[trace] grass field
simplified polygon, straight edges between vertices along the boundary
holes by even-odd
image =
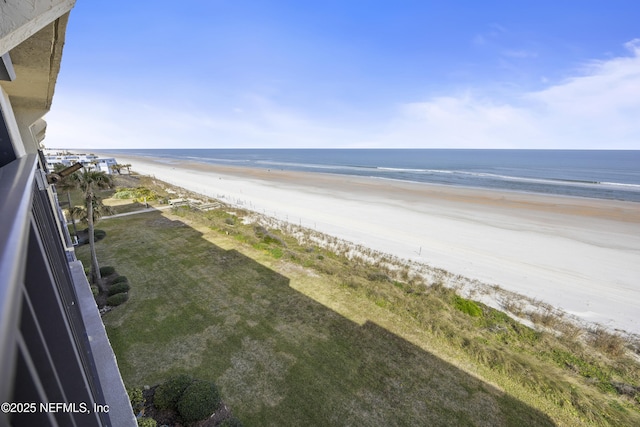
[[[242,222],[243,212],[227,209],[202,213],[183,208],[169,212],[153,212],[105,220],[97,226],[108,234],[97,246],[100,265],[113,265],[132,285],[128,302],[103,316],[126,386],[154,385],[179,372],[214,381],[220,386],[224,399],[245,425],[379,425],[640,425],[640,406],[637,395],[622,395],[614,384],[639,385],[638,365],[630,357],[599,352],[568,340],[522,326],[501,313],[460,297],[441,285],[426,286],[414,278],[397,278],[382,266],[349,259],[316,246],[301,245],[289,235]],[[87,266],[87,247],[76,250]]]

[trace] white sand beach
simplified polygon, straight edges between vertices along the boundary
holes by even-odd
[[[335,236],[379,251],[422,263],[540,300],[588,322],[596,322],[610,328],[640,335],[640,311],[637,306],[640,301],[640,204],[636,203],[463,188],[334,175],[229,167],[190,162],[168,162],[117,155],[118,163],[132,163],[132,169],[198,193]]]

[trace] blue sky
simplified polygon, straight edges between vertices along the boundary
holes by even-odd
[[[64,148],[309,148],[313,147],[524,148],[640,149],[640,1],[380,1],[375,0],[281,1],[206,0],[176,2],[100,1],[79,0],[71,13],[57,86],[48,122],[46,146]]]

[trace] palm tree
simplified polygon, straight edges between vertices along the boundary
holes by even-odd
[[[114,213],[110,206],[104,205],[101,198],[94,195],[93,204],[93,220],[94,224],[100,220],[103,215],[110,215]],[[74,219],[88,224],[88,218],[86,206],[75,206],[70,209],[69,215]]]
[[[102,283],[99,266],[95,249],[94,220],[97,219],[96,214],[102,209],[95,209],[101,205],[101,199],[96,195],[95,190],[102,189],[112,188],[114,185],[110,175],[100,171],[84,169],[75,173],[69,177],[82,192],[85,201],[86,219],[88,226],[89,241],[91,256],[91,268],[90,279],[91,283],[96,284],[102,293],[106,291]]]
[[[119,176],[121,173],[122,169],[127,167],[131,165],[126,165],[117,163],[111,166],[112,171],[116,171]]]
[[[131,172],[130,169],[132,165],[130,164],[123,164],[125,165],[121,165],[126,168],[127,168],[128,173],[130,176]]]

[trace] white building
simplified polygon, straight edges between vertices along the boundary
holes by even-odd
[[[76,163],[80,163],[87,167],[110,174],[113,172],[112,166],[116,166],[117,162],[115,158],[101,158],[93,154],[69,154],[62,152],[58,152],[54,150],[43,150],[48,168],[51,172],[53,170],[56,164],[62,164],[65,166],[70,166]]]

